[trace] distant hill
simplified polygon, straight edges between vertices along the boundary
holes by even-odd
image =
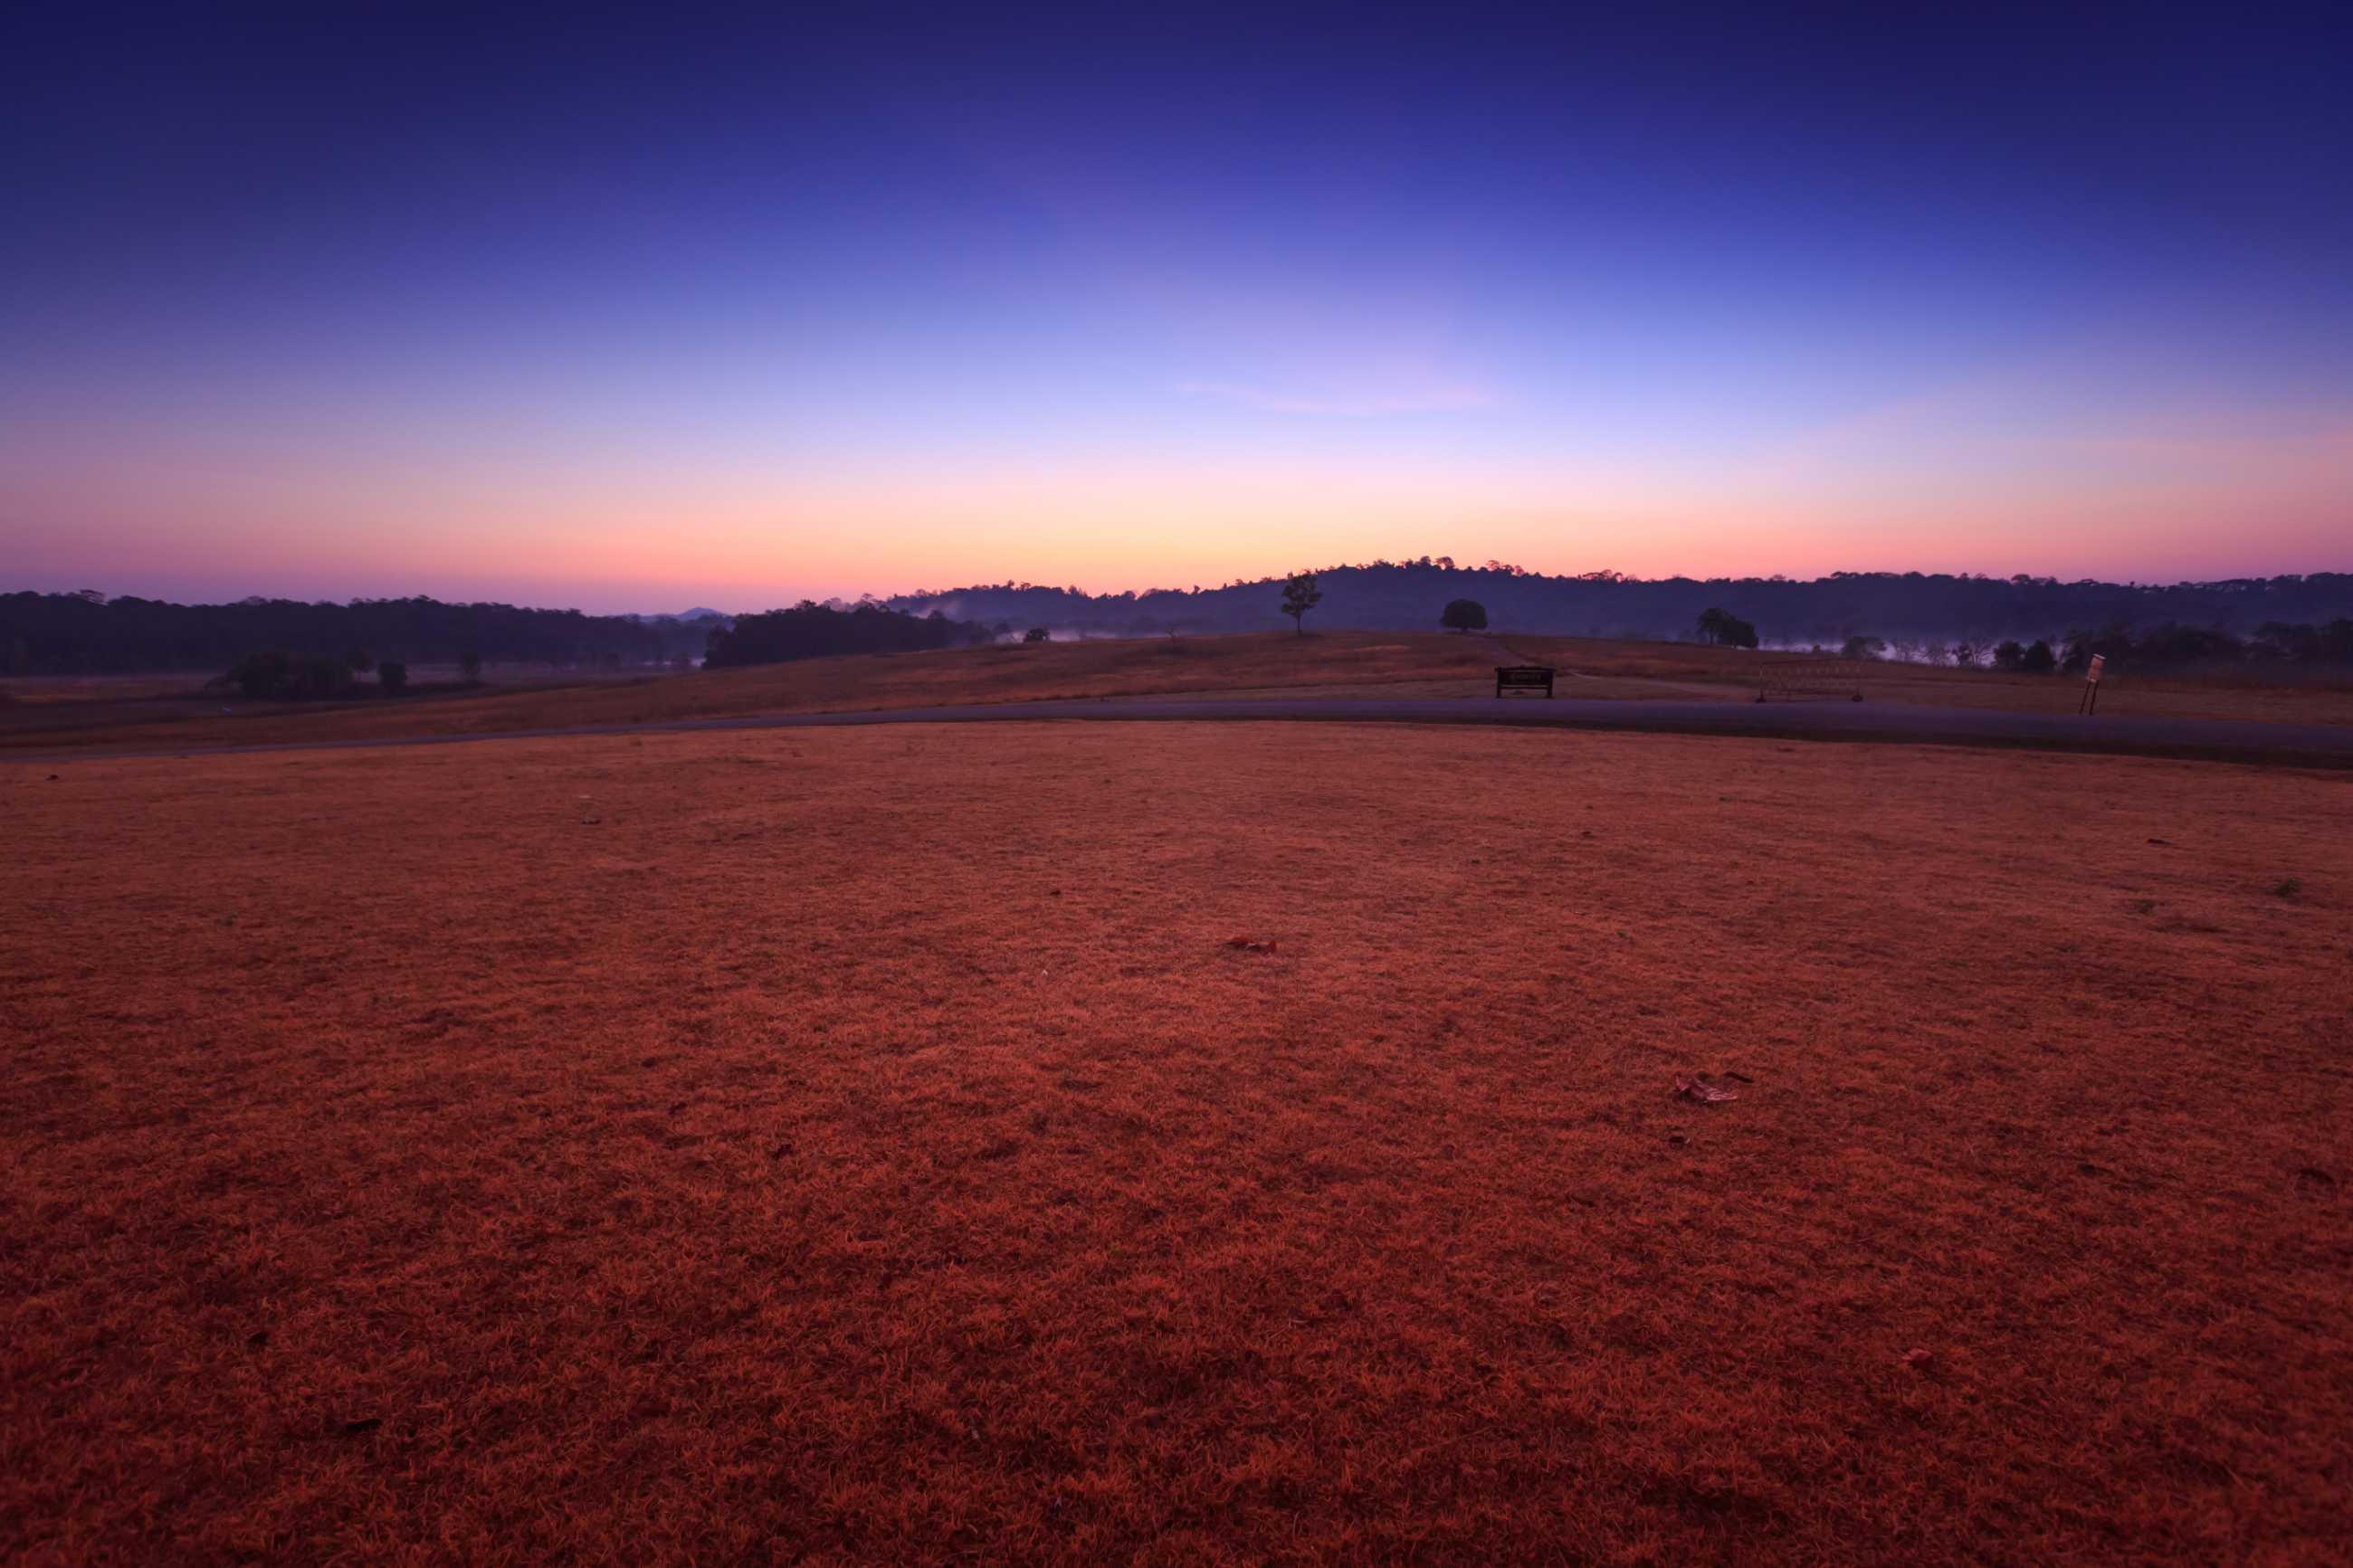
[[[1836,646],[1851,636],[1990,643],[2006,638],[2062,638],[2071,632],[2174,624],[2251,633],[2268,623],[2324,623],[2353,615],[2353,574],[2326,573],[2162,585],[1909,573],[1838,573],[1807,582],[1784,578],[1639,579],[1610,572],[1550,576],[1495,562],[1467,569],[1442,558],[1325,567],[1316,573],[1324,601],[1308,617],[1309,627],[1433,631],[1448,601],[1469,597],[1483,605],[1494,630],[1656,639],[1692,637],[1701,612],[1719,607],[1754,624],[1767,646]],[[1289,626],[1279,611],[1281,577],[1211,586],[1092,595],[1076,589],[1011,582],[906,594],[885,601],[893,608],[1014,627],[1039,626],[1099,635],[1270,630]]]

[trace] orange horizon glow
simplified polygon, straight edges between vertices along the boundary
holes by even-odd
[[[1103,592],[1217,584],[1303,567],[1445,554],[1468,566],[1492,558],[1556,574],[1609,568],[1637,576],[1820,575],[1838,569],[2188,579],[2348,566],[2344,498],[2353,494],[2353,422],[2317,419],[2284,431],[2140,429],[2056,442],[1973,472],[1925,472],[1902,453],[1861,462],[1831,437],[1704,479],[1593,466],[1566,468],[1337,459],[1190,465],[1100,458],[902,475],[871,472],[777,479],[749,466],[680,479],[609,461],[550,470],[505,463],[425,468],[382,461],[358,466],[286,455],[227,466],[193,451],[112,468],[89,464],[67,443],[11,456],[6,500],[17,515],[43,520],[12,565],[19,585],[153,593],[150,584],[219,582],[224,595],[285,591],[299,596],[509,596],[600,609],[656,608],[681,598],[728,607],[1026,579]]]

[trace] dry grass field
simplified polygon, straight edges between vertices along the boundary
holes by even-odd
[[[1077,642],[818,659],[767,667],[628,678],[499,671],[480,691],[330,704],[280,704],[192,694],[190,678],[110,683],[17,683],[20,701],[0,707],[0,752],[117,751],[520,731],[797,712],[1103,697],[1492,697],[1493,665],[1524,658],[1556,664],[1565,673],[1563,698],[1746,700],[1757,694],[1760,670],[1821,659],[1672,644],[1538,637],[1339,632]],[[2106,683],[2101,710],[2118,715],[2255,719],[2353,724],[2353,683],[2235,684],[2117,677]],[[2073,712],[2082,691],[2077,680],[1868,662],[1838,668],[1874,700]]]
[[[2342,777],[2137,759],[1357,725],[1098,725],[659,735],[428,749],[3,766],[0,1149],[0,1556],[23,1563],[703,1561],[2342,1563],[2353,1478],[2353,787]],[[1701,1072],[1740,1098],[1698,1105],[1672,1089]]]

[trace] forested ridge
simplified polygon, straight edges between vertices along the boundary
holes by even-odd
[[[1013,581],[727,616],[645,617],[417,597],[323,602],[251,598],[227,605],[190,605],[99,594],[0,593],[0,677],[222,669],[259,650],[431,664],[477,661],[605,668],[763,662],[833,654],[941,648],[1011,635],[1145,636],[1273,630],[1284,626],[1282,576],[1212,585],[1108,594]],[[1450,605],[1471,603],[1495,632],[1689,640],[1714,616],[1755,633],[1766,647],[1869,647],[1904,658],[1951,658],[1966,648],[1980,662],[2004,641],[2137,655],[2139,663],[2225,662],[2244,658],[2353,664],[2353,573],[2326,573],[2158,584],[1916,573],[1835,573],[1821,578],[1633,578],[1611,571],[1554,576],[1496,562],[1463,568],[1442,557],[1319,569],[1314,629],[1438,630]]]
[[[1767,647],[1838,646],[1852,636],[1990,646],[2005,638],[2062,640],[2071,633],[2185,626],[2252,636],[2268,623],[2321,625],[2353,616],[2353,573],[2326,573],[2158,584],[1916,573],[1834,573],[1822,578],[1636,578],[1611,572],[1551,576],[1494,561],[1474,568],[1428,558],[1319,568],[1314,574],[1324,596],[1314,619],[1326,628],[1435,630],[1449,602],[1475,600],[1496,630],[1641,638],[1691,637],[1702,614],[1718,608],[1755,626]],[[919,614],[938,610],[952,617],[1103,635],[1274,630],[1286,625],[1280,607],[1282,576],[1214,585],[1093,595],[1074,588],[1012,582],[910,593],[886,601],[893,607]]]
[[[484,661],[607,668],[649,665],[701,655],[712,621],[656,621],[489,603],[445,603],[428,597],[356,599],[344,604],[253,598],[225,605],[184,605],[133,596],[19,592],[0,595],[0,676],[224,669],[246,655],[270,648],[339,658],[363,652],[373,659],[457,664],[470,655]]]

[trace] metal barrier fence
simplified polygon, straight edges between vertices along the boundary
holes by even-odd
[[[1862,660],[1833,659],[1777,662],[1764,666],[1758,675],[1757,702],[1825,700],[1862,701]]]

